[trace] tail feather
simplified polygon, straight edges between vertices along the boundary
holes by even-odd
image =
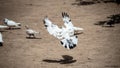
[[[19,26],[21,26],[21,23],[15,23]]]
[[[71,39],[62,39],[60,42],[63,47],[68,49],[72,49],[76,47],[78,40],[77,36],[73,36],[75,37],[71,37]]]
[[[74,26],[74,30],[85,30],[83,28],[75,27]]]

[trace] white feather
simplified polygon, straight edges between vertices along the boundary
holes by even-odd
[[[59,38],[60,34],[62,30],[63,29],[61,29],[56,25],[51,22],[48,18],[45,18],[44,20],[44,24],[46,27],[46,28],[50,35],[54,35],[52,36]]]
[[[62,13],[64,24],[67,29],[73,29],[74,31],[83,30],[83,28],[76,27],[73,25],[71,20],[68,14],[66,13]]]
[[[78,39],[75,35],[74,37],[74,32],[72,28],[70,27],[71,28],[66,28],[64,27],[60,28],[56,25],[55,25],[47,18],[44,19],[44,24],[49,34],[54,36],[55,37],[61,40],[61,42],[62,46],[68,49],[74,49],[72,48],[76,47],[78,40]]]

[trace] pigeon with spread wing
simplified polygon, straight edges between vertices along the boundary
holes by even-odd
[[[61,42],[62,46],[68,49],[74,49],[72,48],[76,47],[78,41],[78,37],[74,35],[74,33],[69,32],[73,30],[68,31],[70,30],[64,27],[60,28],[56,25],[51,22],[48,18],[49,17],[45,17],[44,21],[43,19],[44,25],[50,35],[52,35],[57,38],[60,39],[60,44]]]

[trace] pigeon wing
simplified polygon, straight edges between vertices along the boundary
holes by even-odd
[[[64,23],[64,24],[67,28],[72,27],[73,27],[72,21],[71,20],[68,14],[64,12],[63,11],[62,15]]]
[[[48,27],[52,25],[52,22],[46,17],[43,21],[45,27]]]
[[[51,22],[48,18],[45,18],[44,20],[44,24],[47,29],[47,31],[48,31],[50,35],[52,35],[57,38],[60,39],[62,38],[61,33],[62,35],[61,31],[62,33],[62,29],[61,29],[56,25]]]

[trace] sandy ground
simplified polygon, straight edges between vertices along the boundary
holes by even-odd
[[[106,3],[101,3],[90,5],[85,6],[71,5],[77,1],[73,0],[0,0],[0,24],[4,23],[3,22],[3,19],[6,18],[22,23],[22,25],[21,29],[9,30],[5,30],[5,32],[2,32],[4,41],[4,46],[0,48],[0,68],[120,68],[120,24],[116,24],[115,27],[111,27],[111,28],[107,27],[103,27],[95,25],[93,24],[99,21],[102,21],[107,19],[106,17],[113,14],[117,14],[120,13],[120,7],[113,3],[109,3],[105,4]],[[80,27],[85,28],[84,33],[79,35],[79,41],[77,47],[71,50],[68,50],[61,46],[58,39],[54,38],[54,37],[49,35],[45,28],[44,28],[42,20],[43,20],[45,16],[47,16],[56,24],[60,26],[64,25],[63,24],[61,13],[62,12],[66,12],[71,15],[70,16],[74,25]],[[41,33],[37,35],[37,39],[26,39],[25,27],[23,26],[28,25],[32,28],[40,32]]]

